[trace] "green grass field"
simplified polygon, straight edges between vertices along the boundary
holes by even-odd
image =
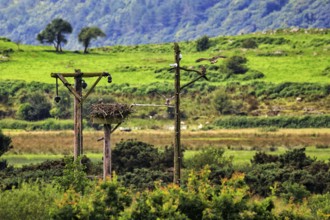
[[[106,71],[112,74],[114,83],[128,83],[132,85],[149,84],[156,81],[164,81],[155,78],[153,72],[157,69],[169,67],[169,64],[174,61],[173,45],[168,43],[159,45],[117,46],[105,47],[105,49],[93,50],[89,54],[75,53],[71,51],[66,51],[63,53],[55,53],[52,47],[48,46],[38,46],[20,45],[20,52],[15,44],[6,42],[0,41],[0,49],[12,48],[14,52],[10,54],[9,61],[0,63],[1,80],[12,79],[17,79],[29,81],[36,81],[50,83],[54,81],[49,74],[53,72],[72,72],[76,69],[80,69],[84,72],[102,72]],[[196,65],[195,60],[201,57],[209,57],[220,53],[227,56],[238,55],[247,57],[249,68],[260,71],[266,75],[263,81],[276,83],[285,82],[312,82],[325,83],[329,82],[329,77],[320,74],[324,69],[330,65],[330,46],[326,43],[319,46],[315,46],[315,42],[329,39],[329,34],[310,34],[298,33],[296,34],[280,34],[272,36],[256,35],[252,35],[236,36],[223,38],[221,37],[211,39],[213,46],[209,49],[202,52],[196,52],[195,46],[195,42],[180,42],[183,58],[180,65],[191,66]],[[230,42],[247,38],[250,37],[266,37],[279,38],[283,37],[290,42],[281,45],[265,44],[260,44],[258,49],[248,49],[236,48],[230,49]],[[287,56],[260,56],[260,54],[271,53],[281,50]],[[100,82],[100,85],[106,85],[105,80]],[[220,41],[222,44],[218,45]]]
[[[3,156],[3,159],[7,160],[8,164],[17,167],[19,167],[30,164],[36,164],[48,160],[62,159],[65,156],[61,154],[55,154],[57,155],[51,154],[7,154]],[[227,157],[233,157],[234,164],[240,166],[240,165],[249,164],[251,160],[257,151],[244,149],[240,150],[230,150],[226,149],[224,155]],[[307,155],[318,160],[326,161],[330,161],[330,148],[324,149],[320,149],[313,147],[306,147],[306,153]],[[94,162],[102,162],[102,153],[86,153],[87,157],[91,159]],[[184,154],[184,160],[192,157],[200,152],[199,150],[186,150]],[[276,151],[271,152],[267,151],[267,153],[278,155],[285,153],[288,149],[283,147],[279,147]]]

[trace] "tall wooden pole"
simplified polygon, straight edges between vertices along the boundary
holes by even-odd
[[[83,154],[83,137],[82,130],[83,132],[82,113],[82,100],[79,100],[76,96],[74,99],[74,134],[75,132],[74,139],[74,160],[77,160],[78,157]],[[75,82],[74,87],[75,85],[75,90],[78,96],[82,98],[82,75],[80,71],[81,70],[75,70],[76,74],[74,78]]]
[[[83,103],[101,79],[103,77],[109,76],[108,82],[110,83],[112,82],[110,74],[106,72],[98,73],[82,73],[79,69],[72,73],[51,73],[51,77],[55,77],[57,81],[59,78],[62,82],[68,89],[74,97],[74,159],[76,160],[79,156],[83,154],[83,134],[82,111]],[[98,78],[83,98],[82,93],[82,77],[98,77]],[[66,77],[74,77],[74,88],[66,79]],[[59,96],[55,97],[55,101],[59,102]]]
[[[181,134],[180,133],[181,129],[180,124],[181,126],[180,107],[180,60],[181,58],[179,46],[176,42],[174,45],[175,55],[176,70],[175,73],[175,135],[174,156],[174,180],[173,178],[174,183],[180,185],[181,179],[181,147],[180,138]]]
[[[110,177],[111,180],[111,173],[112,169],[111,164],[112,163],[111,159],[111,148],[110,143],[111,125],[109,124],[104,124],[104,139],[103,158],[103,178],[105,181],[107,177]]]

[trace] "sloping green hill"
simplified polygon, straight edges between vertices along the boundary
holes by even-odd
[[[181,64],[186,67],[198,69],[202,64],[207,68],[207,75],[210,81],[200,81],[183,91],[182,107],[184,120],[188,120],[196,125],[213,122],[220,115],[233,115],[266,116],[282,115],[289,116],[295,115],[330,114],[330,46],[329,29],[322,30],[318,29],[308,30],[283,29],[266,33],[260,33],[228,37],[218,37],[209,39],[209,49],[202,51],[196,51],[197,41],[179,43],[183,57]],[[1,93],[0,105],[0,118],[10,117],[22,118],[22,111],[34,96],[44,97],[45,106],[50,106],[50,117],[71,118],[72,110],[72,103],[64,86],[60,85],[60,95],[65,102],[58,104],[53,102],[55,86],[55,80],[50,77],[50,73],[55,72],[65,73],[80,69],[84,72],[110,72],[114,82],[108,85],[107,80],[102,80],[95,91],[85,103],[85,108],[86,115],[90,105],[101,100],[128,103],[143,103],[164,104],[164,99],[159,93],[170,98],[173,94],[173,72],[168,71],[174,60],[173,43],[130,46],[111,46],[94,49],[88,54],[77,51],[66,51],[62,53],[55,53],[53,47],[44,47],[24,45],[20,45],[0,39],[0,87]],[[142,124],[154,127],[160,126],[173,116],[170,109],[156,109],[140,108],[134,115],[137,121],[132,124]],[[247,61],[243,66],[248,72],[236,74],[228,72],[228,66],[235,56]],[[219,59],[217,63],[211,64],[207,61],[196,63],[197,59],[203,57],[208,58],[223,54],[227,59]],[[192,80],[196,78],[196,74],[182,71],[182,84]],[[141,120],[149,117],[158,119],[157,121]],[[293,120],[299,121],[314,120],[302,118]],[[281,123],[288,124],[285,120],[292,120],[285,117]],[[90,79],[86,81],[90,85],[94,80]],[[314,126],[307,124],[303,126]]]
[[[67,51],[63,53],[55,53],[52,47],[47,47],[20,45],[10,42],[0,41],[0,47],[2,51],[8,50],[7,56],[3,53],[0,67],[1,75],[1,80],[8,79],[15,79],[50,83],[52,80],[49,76],[51,72],[72,72],[76,69],[80,69],[85,72],[109,72],[113,75],[114,83],[128,83],[133,85],[146,84],[157,81],[163,81],[165,77],[157,77],[156,70],[167,68],[174,60],[173,43],[163,44],[131,46],[112,46],[92,50],[89,54]],[[327,83],[329,77],[322,73],[330,64],[330,38],[328,30],[323,31],[315,30],[305,34],[305,30],[301,30],[296,33],[290,33],[291,28],[274,34],[270,33],[266,34],[259,33],[255,34],[229,37],[218,37],[210,39],[210,49],[200,52],[196,52],[196,42],[181,42],[180,46],[184,57],[181,64],[187,66],[198,66],[195,60],[201,57],[209,57],[220,54],[228,57],[238,55],[246,57],[248,61],[247,66],[251,69],[262,72],[265,76],[261,81],[278,83],[283,82],[312,82]],[[259,48],[249,49],[243,48],[242,43],[248,39],[257,42]],[[214,84],[223,84],[223,80],[210,80]],[[220,66],[224,62],[220,60],[214,66]],[[211,66],[208,62],[204,62],[206,66]]]

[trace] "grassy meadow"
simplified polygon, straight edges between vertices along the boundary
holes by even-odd
[[[0,68],[1,76],[1,80],[25,80],[29,82],[34,81],[49,83],[55,82],[49,75],[53,72],[72,72],[76,69],[80,69],[84,72],[110,72],[113,77],[113,83],[128,83],[132,85],[148,84],[160,80],[155,78],[154,71],[161,68],[167,68],[174,60],[173,45],[169,43],[160,45],[116,46],[107,47],[91,50],[89,54],[82,54],[82,52],[66,51],[62,53],[55,53],[52,47],[48,46],[41,46],[19,45],[20,51],[15,43],[0,41],[0,48],[12,48],[15,52],[11,54],[8,62],[1,62]],[[261,72],[266,76],[262,81],[275,83],[286,82],[308,82],[327,83],[329,78],[320,74],[324,69],[330,65],[329,57],[330,53],[329,45],[325,43],[321,46],[317,46],[316,42],[322,42],[329,39],[328,34],[307,34],[301,32],[297,33],[278,34],[271,36],[265,35],[260,33],[240,36],[222,37],[211,38],[211,48],[205,51],[197,52],[195,48],[195,42],[181,42],[180,45],[183,56],[181,65],[188,66],[196,65],[195,60],[201,57],[209,57],[220,54],[227,56],[239,55],[244,56],[248,59],[248,67]],[[272,44],[262,44],[256,49],[233,48],[232,44],[236,41],[241,41],[251,37],[260,38],[266,37],[277,38],[286,38],[288,42],[280,45]],[[279,56],[264,56],[268,53],[272,54],[277,51],[285,55]],[[106,85],[106,82],[100,81],[101,85]]]
[[[101,48],[92,48],[88,54],[84,54],[80,51],[66,51],[64,46],[64,53],[56,53],[51,46],[18,45],[13,42],[7,42],[0,40],[0,51],[12,49],[8,56],[0,56],[0,81],[23,80],[29,83],[34,81],[51,84],[55,91],[55,80],[50,77],[50,73],[67,73],[79,69],[83,72],[110,72],[113,79],[113,84],[108,84],[105,80],[101,80],[98,86],[103,88],[102,95],[108,95],[122,102],[131,103],[141,103],[150,102],[158,104],[163,101],[161,97],[140,97],[129,94],[107,94],[107,89],[115,84],[120,85],[126,83],[130,87],[146,86],[156,82],[173,84],[173,79],[156,77],[155,71],[168,68],[174,61],[173,43],[129,46],[105,46]],[[309,30],[301,30],[295,33],[285,30],[280,30],[275,33],[271,32],[234,36],[222,36],[210,38],[210,48],[204,51],[196,51],[196,41],[179,42],[183,58],[180,65],[188,67],[195,67],[201,64],[210,66],[209,62],[201,63],[194,62],[199,58],[216,56],[220,54],[229,57],[236,55],[247,57],[247,68],[263,73],[264,77],[260,79],[244,80],[231,78],[226,81],[221,81],[206,82],[210,85],[220,87],[234,82],[243,85],[248,83],[253,84],[259,81],[275,84],[287,82],[310,83],[329,85],[329,74],[321,74],[324,70],[330,66],[330,39],[328,31],[321,32]],[[307,153],[322,160],[329,160],[330,129],[280,129],[273,132],[268,132],[261,129],[233,129],[201,131],[196,128],[200,124],[205,125],[222,116],[214,107],[212,101],[214,97],[212,92],[203,95],[197,94],[185,95],[181,105],[187,115],[186,121],[193,125],[188,130],[182,133],[182,144],[186,147],[186,158],[206,147],[218,147],[225,148],[228,156],[233,155],[236,162],[240,164],[248,162],[257,150],[263,150],[281,153],[288,149],[296,147],[308,147]],[[72,154],[73,131],[31,131],[35,122],[30,122],[27,131],[4,130],[12,138],[14,147],[4,157],[9,163],[19,165],[60,157]],[[173,142],[173,132],[163,128],[173,125],[172,121],[163,117],[165,110],[144,109],[133,118],[126,122],[128,126],[142,129],[127,133],[117,131],[112,137],[113,146],[121,140],[138,139],[158,147],[171,146]],[[274,107],[282,107],[282,112],[288,115],[311,113],[318,113],[320,108],[323,114],[329,114],[329,97],[311,96],[298,103],[293,95],[276,99],[256,97],[259,109],[263,115]],[[102,136],[102,131],[96,131],[91,129],[84,132],[84,149],[93,160],[99,160],[102,144],[96,140]],[[241,48],[240,43],[247,39],[255,39],[258,43],[258,48],[251,49]],[[16,111],[20,105],[15,102],[20,98],[15,97],[9,107],[0,102],[0,110],[6,111],[10,106]],[[243,88],[230,98],[236,99],[233,106],[238,106],[237,99],[250,91],[245,92]],[[155,112],[162,117],[161,120],[148,120],[150,114]],[[2,120],[11,123],[17,119],[6,118]],[[87,83],[91,85],[95,79],[86,79]],[[219,60],[216,65],[222,65],[225,61]],[[65,86],[60,83],[60,91]],[[66,124],[71,122],[66,118]]]
[[[274,132],[266,132],[261,129],[221,129],[223,130],[201,131],[182,131],[182,144],[185,149],[185,154],[184,158],[189,158],[201,150],[211,147],[221,148],[225,149],[225,156],[232,156],[235,164],[240,165],[248,163],[257,151],[264,151],[273,154],[281,154],[289,150],[305,147],[307,155],[326,161],[330,160],[330,147],[329,143],[330,137],[330,129],[280,129]],[[16,166],[20,166],[31,163],[36,163],[48,160],[61,158],[66,155],[71,155],[73,150],[73,131],[21,131],[5,130],[4,133],[12,138],[14,148],[3,156],[9,163]],[[149,143],[161,149],[173,143],[173,131],[155,130],[137,130],[130,132],[126,132],[116,131],[111,137],[111,145],[113,149],[117,143],[123,140],[134,139]],[[103,136],[103,131],[84,131],[84,150],[87,156],[93,161],[97,161],[101,162],[103,142],[98,142],[97,139]]]

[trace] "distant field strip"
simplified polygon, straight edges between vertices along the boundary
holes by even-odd
[[[234,149],[255,149],[255,150],[282,146],[287,148],[296,147],[302,147],[317,146],[320,148],[330,148],[330,129],[280,129],[275,132],[266,132],[256,129],[221,129],[223,130],[201,131],[182,131],[182,144],[186,149],[193,150],[197,150],[206,147],[222,147]],[[68,155],[72,153],[74,136],[72,131],[15,131],[5,130],[4,133],[12,138],[14,148],[10,150],[9,154],[59,154]],[[116,143],[122,140],[135,139],[151,144],[157,147],[171,146],[174,142],[174,134],[172,131],[150,130],[134,130],[131,132],[123,132],[117,131],[111,135],[111,144],[114,148]],[[84,131],[84,150],[89,153],[102,153],[103,142],[98,142],[97,139],[103,137],[103,131]]]

